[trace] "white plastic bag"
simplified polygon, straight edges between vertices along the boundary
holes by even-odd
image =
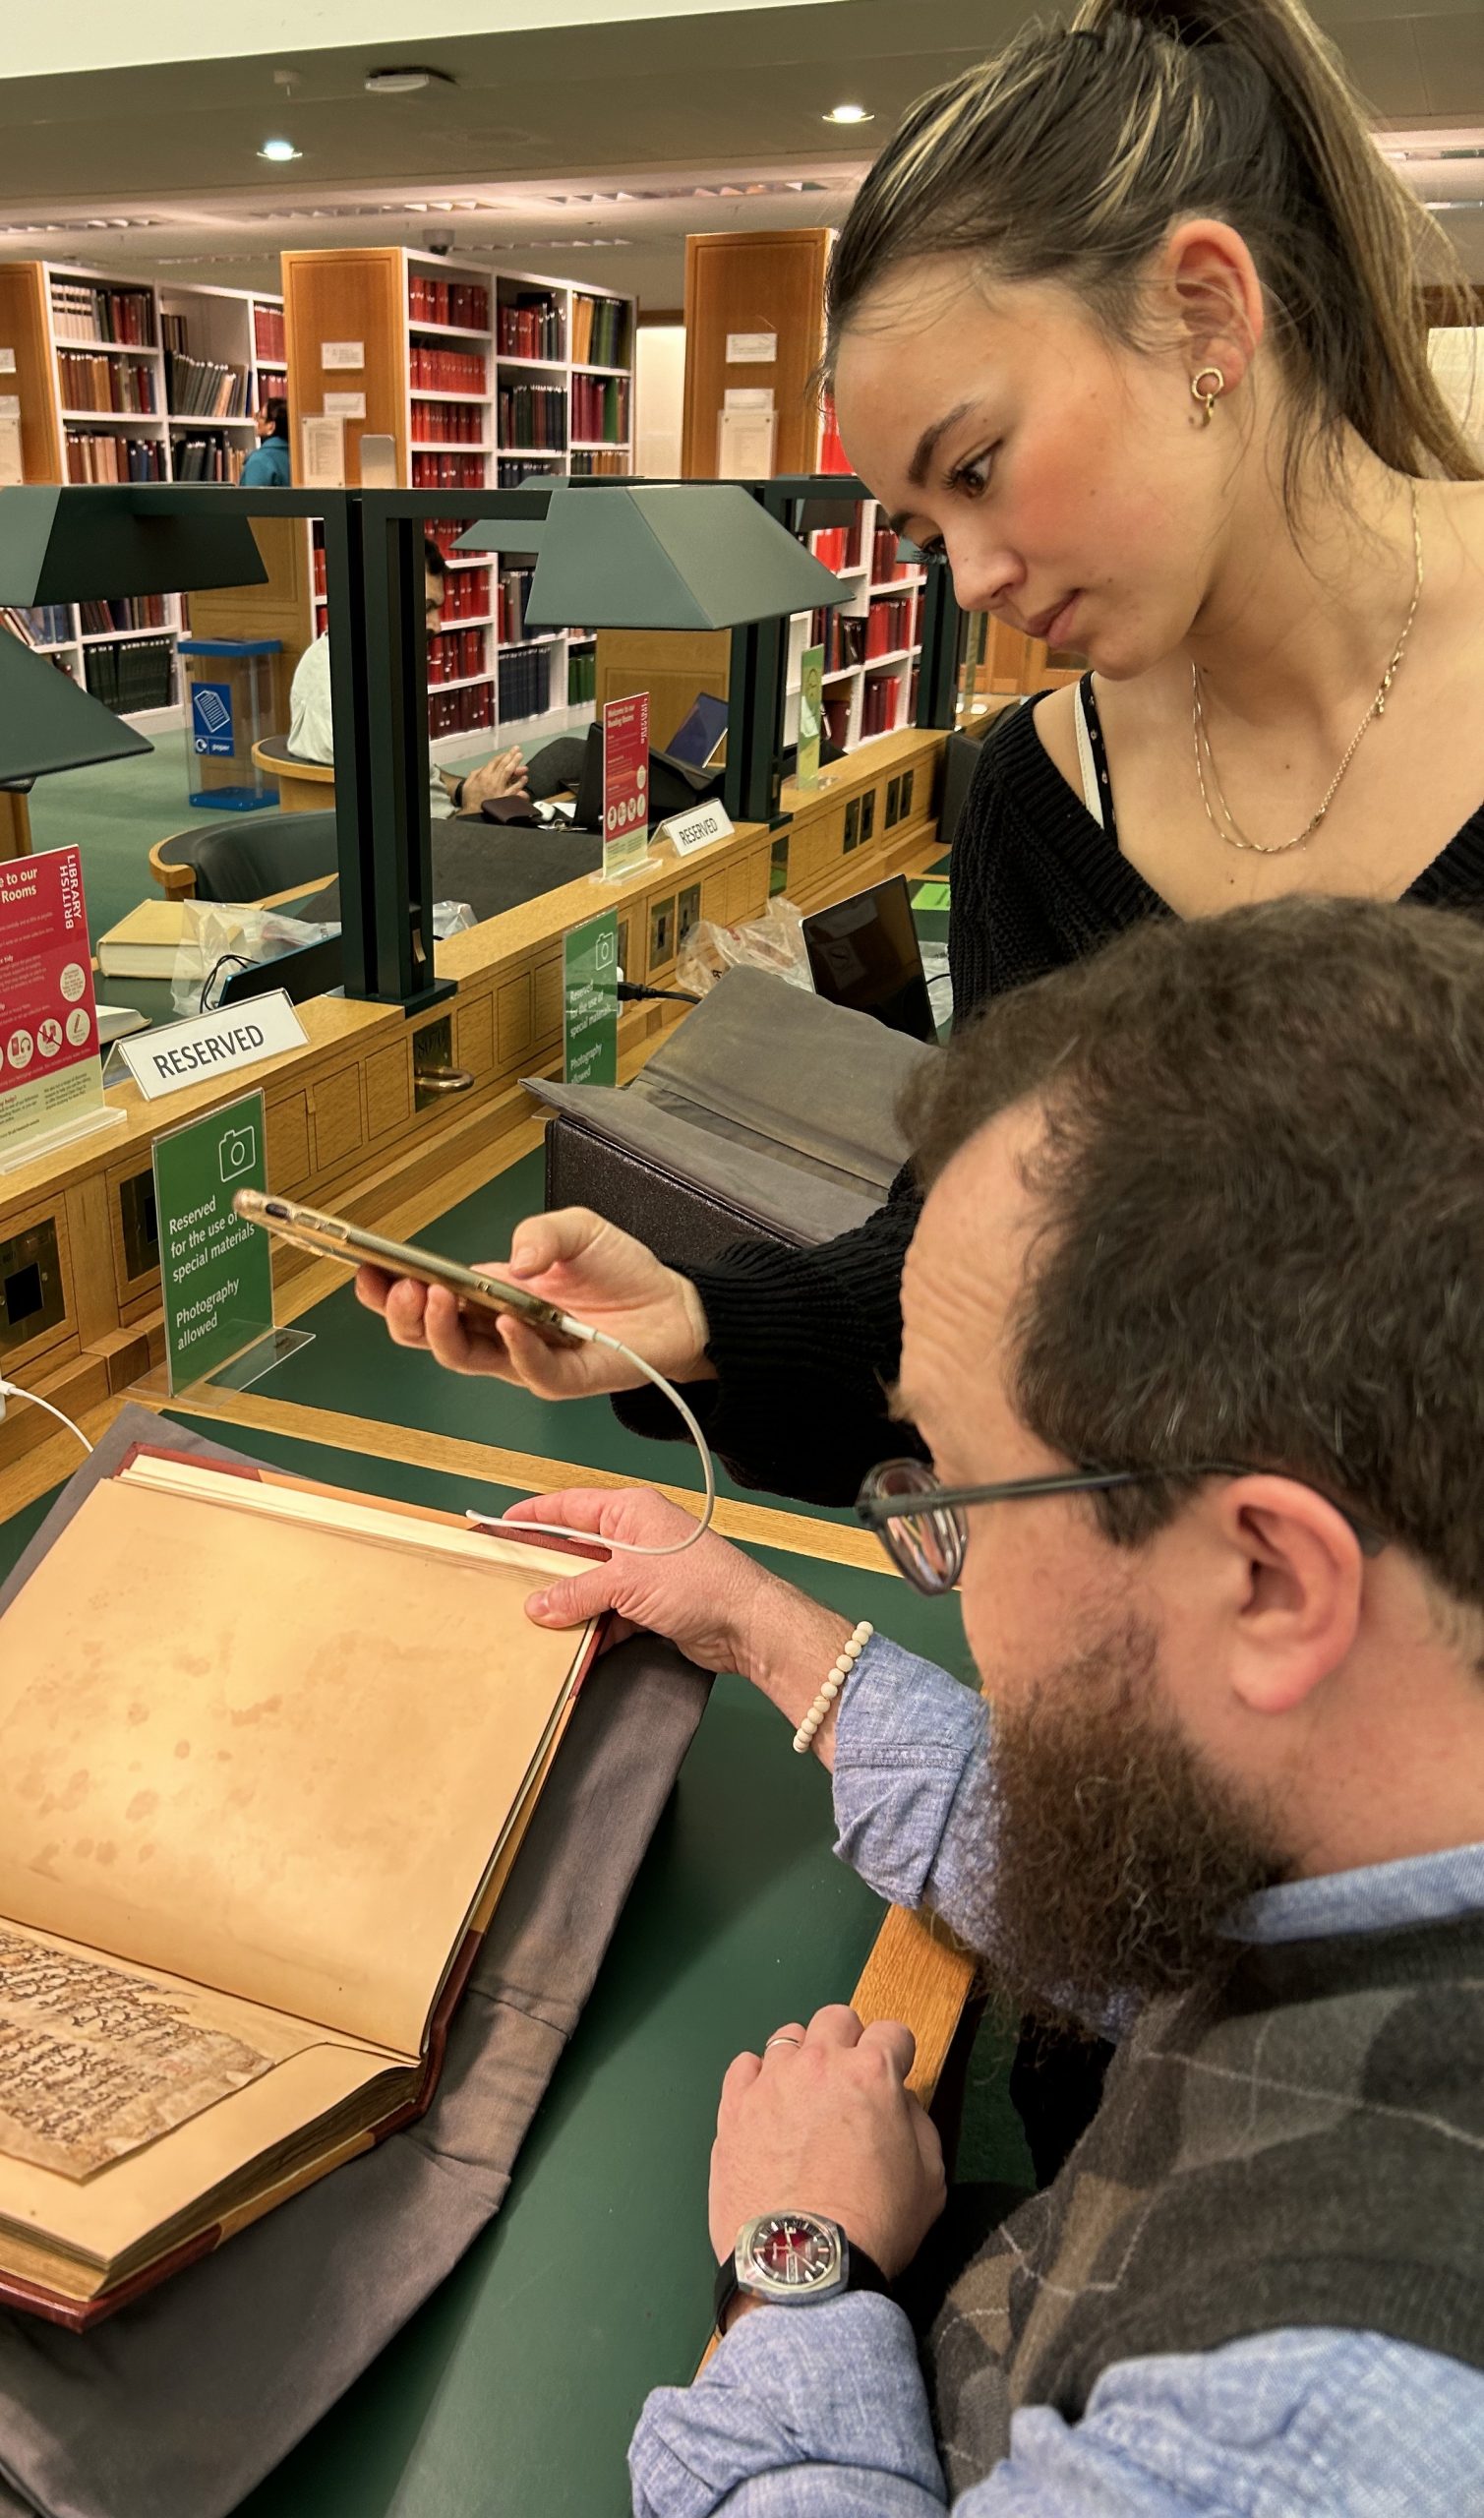
[[[243,967],[269,962],[289,950],[324,939],[338,932],[338,923],[317,924],[249,904],[216,903],[190,898],[183,903],[183,930],[172,973],[172,1003],[178,1016],[191,1016],[215,1009],[221,986],[231,973]],[[204,1010],[203,989],[208,990]]]
[[[728,968],[743,964],[764,970],[811,992],[814,986],[802,934],[801,913],[785,895],[773,897],[761,918],[735,927],[704,921],[685,930],[677,963],[676,986],[703,996]]]

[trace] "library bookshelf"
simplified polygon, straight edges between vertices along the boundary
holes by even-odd
[[[683,467],[686,477],[714,477],[721,459],[721,421],[730,397],[740,390],[772,395],[775,474],[844,473],[851,470],[815,380],[824,340],[824,286],[835,231],[819,228],[693,235],[687,239],[685,290],[686,350]],[[920,644],[920,570],[904,567],[877,504],[863,497],[839,524],[806,535],[808,546],[848,585],[848,600],[834,613],[795,617],[791,624],[786,678],[784,744],[797,742],[801,655],[812,642],[825,647],[824,709],[829,736],[843,750],[902,730],[914,721]],[[769,310],[766,330],[758,331],[760,307]]]
[[[823,705],[826,731],[843,751],[909,727],[915,721],[920,657],[920,608],[925,570],[908,566],[897,557],[898,539],[875,501],[862,498],[849,522],[807,535],[809,549],[851,588],[847,603],[828,611],[791,619],[786,687],[784,743],[791,748],[798,739],[801,654],[816,643],[824,652]]]
[[[392,439],[397,481],[419,489],[497,489],[632,469],[634,301],[569,281],[398,247],[288,252],[282,257],[293,441],[301,447],[304,420],[341,413],[345,482],[359,483],[361,438],[369,433]],[[429,525],[446,560],[445,613],[429,643],[430,738],[435,755],[468,748],[469,736],[543,723],[563,729],[594,699],[593,639],[577,625],[556,633],[526,634],[523,614],[534,559],[518,542],[489,556],[452,553],[461,525]],[[314,635],[326,625],[323,565],[313,557]]]
[[[21,417],[23,477],[29,484],[234,479],[255,439],[251,413],[272,392],[282,390],[281,300],[231,290],[163,286],[78,265],[0,262],[0,341],[12,348]],[[12,615],[8,626],[130,722],[160,722],[173,715],[180,697],[175,643],[184,624],[181,598],[167,594],[45,606]]]

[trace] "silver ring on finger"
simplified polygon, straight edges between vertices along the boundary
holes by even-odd
[[[803,2040],[787,2032],[777,2032],[766,2041],[764,2053],[779,2045],[801,2046]]]

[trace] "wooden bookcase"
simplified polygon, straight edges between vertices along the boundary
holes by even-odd
[[[818,229],[690,235],[686,241],[685,295],[685,365],[682,466],[685,478],[717,478],[720,420],[729,390],[771,390],[776,417],[773,473],[803,474],[818,468],[821,419],[812,381],[823,347],[823,295],[832,230]],[[772,335],[777,353],[772,361],[738,360],[731,354],[740,336]]]
[[[686,341],[683,465],[686,478],[714,478],[718,475],[721,420],[729,392],[766,390],[774,396],[774,475],[845,470],[846,466],[815,383],[824,337],[824,283],[834,232],[824,228],[767,233],[696,235],[687,239],[685,314]],[[801,658],[815,640],[826,647],[825,709],[831,739],[844,749],[901,730],[913,721],[920,647],[920,603],[923,572],[899,563],[884,534],[884,518],[873,501],[863,500],[847,522],[809,535],[809,546],[852,589],[834,622],[799,615],[791,625],[785,708],[785,745],[797,742]],[[736,356],[740,348],[757,349],[760,338],[773,344],[772,359]]]
[[[106,473],[112,449],[143,448],[150,478],[201,477],[178,468],[192,445],[222,452],[222,474],[231,478],[254,441],[251,416],[260,395],[281,389],[282,367],[260,366],[257,355],[258,310],[276,310],[278,300],[240,291],[166,287],[77,265],[0,262],[0,342],[15,354],[13,390],[21,405],[23,470],[27,483],[76,482]],[[174,642],[184,624],[180,597],[121,597],[104,608],[56,603],[26,616],[31,644],[131,720],[146,726],[173,721],[180,694]],[[189,416],[171,410],[163,315],[183,323],[190,355],[239,372],[245,410],[232,418]],[[129,706],[130,649],[148,654],[156,688],[145,705]],[[128,329],[138,337],[113,340],[108,331]],[[134,320],[116,320],[125,303]],[[129,399],[145,407],[112,408]]]
[[[303,421],[326,412],[327,394],[362,398],[364,413],[344,416],[345,482],[359,483],[363,435],[390,437],[399,483],[416,488],[493,489],[632,466],[634,301],[565,280],[394,247],[285,253],[282,261],[291,380],[290,420],[298,469]],[[580,626],[527,637],[519,615],[534,556],[515,542],[499,555],[448,555],[444,622],[430,647],[430,735],[435,754],[468,748],[469,737],[544,725],[560,732],[593,704],[593,639]],[[313,596],[315,635],[326,622],[323,594]]]

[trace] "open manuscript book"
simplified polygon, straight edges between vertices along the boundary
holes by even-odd
[[[487,1536],[450,1518],[145,1447],[88,1496],[0,1620],[0,2300],[83,2328],[411,2118],[431,2099],[448,2021],[596,1647],[595,1627],[549,1635],[529,1624],[522,1603],[543,1571],[571,1569],[554,1549]]]

